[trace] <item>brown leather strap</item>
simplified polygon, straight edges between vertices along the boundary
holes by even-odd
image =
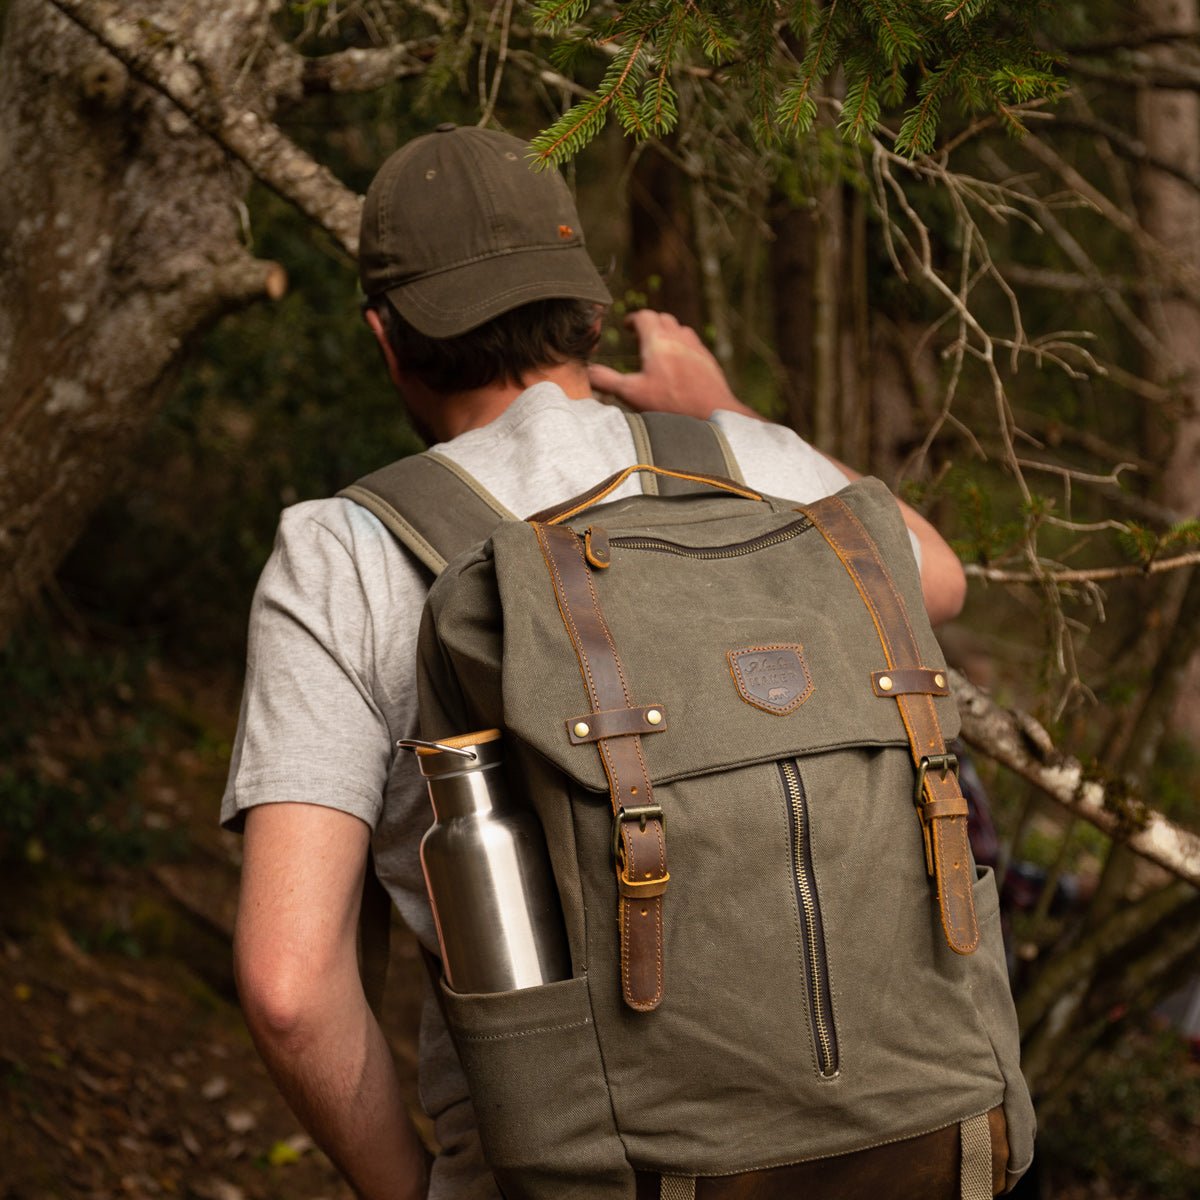
[[[925,668],[898,668],[873,672],[871,677],[873,690],[877,696],[892,698],[905,694],[921,694],[945,696],[950,694],[946,672]]]
[[[661,705],[651,705],[638,708],[623,708],[590,713],[585,716],[571,719],[566,722],[568,737],[571,743],[576,745],[599,741],[606,738],[657,733],[667,729],[665,710]]]
[[[603,737],[596,742],[608,781],[614,816],[614,847],[618,880],[622,991],[626,1005],[638,1011],[653,1011],[663,997],[663,892],[668,879],[663,814],[655,804],[639,735]],[[567,527],[533,524],[552,579],[560,612],[577,657],[594,715],[633,708],[620,659],[599,603],[578,536]]]
[[[966,815],[952,755],[948,755],[933,702],[929,694],[900,692],[895,696],[919,774],[920,794],[916,799],[925,845],[927,869],[934,879],[940,918],[948,946],[958,954],[970,954],[977,948],[980,935],[973,899],[973,874]],[[903,601],[871,537],[850,508],[835,495],[799,509],[811,519],[844,564],[874,621],[888,667],[892,672],[921,669],[920,654]]]
[[[704,1176],[694,1179],[695,1200],[918,1200],[961,1200],[961,1137],[959,1124],[952,1124],[937,1131],[855,1152],[776,1168],[718,1177]],[[1008,1151],[1005,1119],[1000,1105],[986,1114],[991,1160],[991,1192],[998,1195],[1005,1188]],[[636,1200],[660,1200],[664,1180],[680,1178],[640,1170],[636,1172]]]

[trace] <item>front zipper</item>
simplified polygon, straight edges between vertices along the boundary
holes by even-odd
[[[745,541],[716,546],[694,547],[650,536],[618,536],[609,538],[609,544],[613,547],[661,552],[684,557],[709,560],[736,557],[754,552],[789,540],[813,527],[810,518],[803,517],[776,530]]]
[[[778,764],[788,804],[794,881],[803,944],[811,1024],[820,1075],[829,1079],[837,1074],[839,1067],[837,1037],[834,1019],[824,932],[812,858],[808,805],[802,778],[795,763],[787,759]]]

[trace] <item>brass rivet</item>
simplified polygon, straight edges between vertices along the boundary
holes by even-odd
[[[884,675],[879,677],[878,684],[881,691],[890,691],[893,687],[893,681],[890,676]]]
[[[654,725],[660,724],[663,718],[662,714],[659,710],[652,708],[646,712],[646,719],[649,724]]]
[[[586,737],[590,732],[590,727],[585,721],[580,721],[575,724],[573,731],[576,736],[580,738]]]
[[[937,673],[934,677],[935,685],[939,688],[945,687],[945,678],[943,674]]]

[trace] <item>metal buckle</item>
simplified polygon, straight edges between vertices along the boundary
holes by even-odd
[[[612,851],[614,858],[621,862],[621,827],[623,822],[630,820],[638,820],[642,831],[646,828],[647,819],[657,819],[663,826],[665,832],[665,816],[660,805],[646,805],[648,806],[619,807],[614,814],[612,832]]]
[[[959,772],[959,763],[956,755],[951,753],[945,753],[940,755],[924,756],[919,760],[914,793],[914,802],[919,807],[923,802],[923,791],[926,775],[930,768],[940,769],[940,776],[943,781],[949,771],[953,771],[957,779]]]

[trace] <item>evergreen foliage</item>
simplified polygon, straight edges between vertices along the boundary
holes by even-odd
[[[874,0],[696,3],[692,0],[637,0],[621,4],[586,0],[541,0],[533,5],[538,29],[558,40],[561,61],[578,65],[580,52],[588,48],[609,58],[596,91],[577,103],[532,143],[542,164],[556,164],[579,153],[614,115],[625,132],[641,140],[670,132],[678,119],[671,76],[681,70],[701,68],[749,110],[756,137],[767,143],[808,133],[817,118],[819,103],[840,68],[840,129],[849,140],[860,141],[881,126],[885,109],[902,109],[895,148],[911,156],[930,152],[947,106],[969,114],[991,114],[1013,134],[1023,131],[1021,105],[1057,97],[1064,86],[1051,57],[1037,46],[1034,34],[1049,12],[1046,0]]]

